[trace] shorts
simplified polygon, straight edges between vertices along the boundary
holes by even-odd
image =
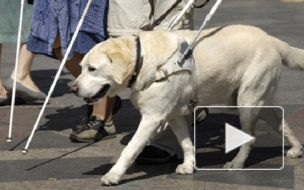
[[[151,24],[168,10],[177,0],[139,0],[135,1],[129,0],[110,0],[109,4],[108,25],[108,32],[110,36],[116,36],[130,34],[136,34],[144,30],[148,30]],[[177,6],[176,8],[172,10],[160,24],[153,29],[157,30],[167,30],[169,26],[174,19],[187,3],[187,0],[182,0]],[[193,8],[191,7],[185,14],[177,25],[174,29],[193,29]]]

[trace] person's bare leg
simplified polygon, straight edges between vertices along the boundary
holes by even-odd
[[[21,45],[19,58],[18,62],[17,81],[18,82],[22,85],[36,92],[40,92],[40,90],[33,81],[30,74],[32,63],[34,58],[34,54],[26,49],[26,43],[24,43]],[[11,78],[14,79],[15,69],[14,69],[11,74]]]
[[[111,98],[111,97],[106,96],[99,102],[93,105],[93,111],[92,115],[98,116],[100,119],[106,122],[110,122],[112,119],[112,112],[115,101],[115,97]]]
[[[72,58],[66,61],[65,66],[68,71],[76,78],[80,75],[81,71],[81,68],[80,63],[84,56],[85,55],[74,52],[74,54]],[[62,52],[61,47],[59,47],[57,48],[53,49],[57,57],[61,62],[63,58],[63,56]]]
[[[1,63],[2,49],[2,44],[0,44],[0,98],[7,98],[8,96],[8,92],[4,87],[2,82],[1,73]]]

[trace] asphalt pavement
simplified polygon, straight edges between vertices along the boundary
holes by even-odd
[[[74,79],[68,71],[64,69],[60,77],[53,94],[40,122],[32,142],[29,147],[29,153],[24,156],[21,152],[37,118],[43,102],[26,98],[27,104],[23,106],[16,106],[13,124],[12,142],[6,142],[8,130],[10,113],[10,106],[0,107],[0,190],[11,189],[15,190],[36,189],[49,190],[60,189],[86,189],[90,190],[97,189],[150,189],[232,189],[262,189],[304,189],[304,158],[292,159],[282,157],[280,138],[272,133],[270,129],[259,128],[260,142],[253,150],[253,154],[249,156],[249,162],[246,168],[254,168],[259,167],[263,169],[271,168],[275,170],[240,171],[231,172],[216,170],[199,170],[193,175],[178,175],[173,172],[181,160],[161,165],[143,165],[133,164],[124,177],[120,185],[107,187],[100,185],[100,178],[111,168],[134,133],[140,120],[140,113],[134,109],[128,98],[128,92],[122,93],[123,105],[121,109],[114,117],[114,122],[117,128],[118,134],[116,138],[91,144],[71,143],[68,137],[74,127],[79,123],[86,112],[84,101],[70,92],[69,86]],[[270,34],[296,47],[304,48],[303,32],[304,28],[304,1],[294,2],[290,0],[229,0],[224,0],[206,28],[235,24],[253,25],[261,28]],[[286,119],[300,141],[304,144],[304,71],[295,71],[283,66],[278,90],[274,101],[275,105],[284,107]],[[202,168],[222,166],[225,155],[215,152],[223,147],[223,130],[222,125],[217,123],[218,117],[237,123],[237,116],[218,115],[214,114],[198,126],[200,130],[202,139],[199,143],[197,158]],[[32,77],[41,90],[47,93],[53,81],[60,63],[56,60],[42,55],[37,55],[34,60],[32,71]],[[3,49],[1,72],[3,78],[9,76],[14,64],[16,48],[16,44],[4,44]],[[195,29],[199,28],[214,1],[210,2],[204,9],[196,9],[194,17]],[[285,144],[283,148],[287,149],[289,145]],[[275,169],[284,165],[284,169]]]

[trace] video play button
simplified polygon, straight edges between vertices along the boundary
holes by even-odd
[[[227,153],[244,144],[254,139],[255,138],[234,127],[227,123],[225,123],[225,153]]]
[[[246,111],[263,112],[269,113],[272,112],[279,114],[275,122],[277,123],[281,123],[284,116],[284,109],[279,106],[197,106],[194,111],[194,121],[198,121],[202,109],[207,108],[209,113],[207,117],[200,122],[194,122],[193,139],[195,155],[195,168],[198,170],[226,170],[228,169],[223,167],[225,163],[230,162],[238,155],[242,157],[244,152],[240,154],[239,146],[243,146],[252,141],[257,141],[252,145],[252,149],[245,162],[245,166],[242,170],[282,170],[284,167],[284,138],[279,138],[276,132],[269,127],[267,123],[262,121],[257,123],[255,127],[255,135],[246,131],[242,132],[242,124],[239,115]],[[274,159],[274,162],[269,162],[269,159]],[[282,130],[282,136],[284,136],[284,131]]]

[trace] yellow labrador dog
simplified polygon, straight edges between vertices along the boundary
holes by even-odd
[[[194,45],[193,50],[184,63],[177,63],[188,42],[194,37],[196,31],[184,31],[170,32],[162,31],[142,32],[139,37],[131,36],[125,36],[108,40],[97,45],[86,55],[81,63],[82,72],[71,88],[76,95],[83,97],[89,104],[100,100],[104,96],[114,96],[121,90],[126,88],[131,82],[131,102],[140,110],[142,117],[138,128],[132,139],[123,151],[117,162],[112,168],[101,180],[104,185],[117,184],[136,157],[146,145],[157,128],[166,122],[170,124],[184,152],[184,162],[176,168],[176,172],[180,174],[192,174],[194,170],[194,154],[193,145],[189,137],[188,128],[185,116],[191,114],[191,108],[197,100],[197,105],[204,106],[221,103],[240,106],[262,106],[271,105],[271,100],[277,85],[281,66],[282,64],[295,69],[304,69],[304,51],[293,47],[267,34],[261,30],[251,26],[234,25],[204,30]],[[239,113],[243,131],[254,136],[254,128],[258,120],[262,119],[272,126],[276,131],[281,131],[283,126],[279,116],[271,109],[246,109]],[[295,158],[302,154],[302,146],[284,120],[284,135],[292,147],[287,153],[288,157]],[[242,168],[254,142],[254,140],[243,145],[235,158],[223,167],[227,168]],[[193,58],[195,62],[194,68]]]

